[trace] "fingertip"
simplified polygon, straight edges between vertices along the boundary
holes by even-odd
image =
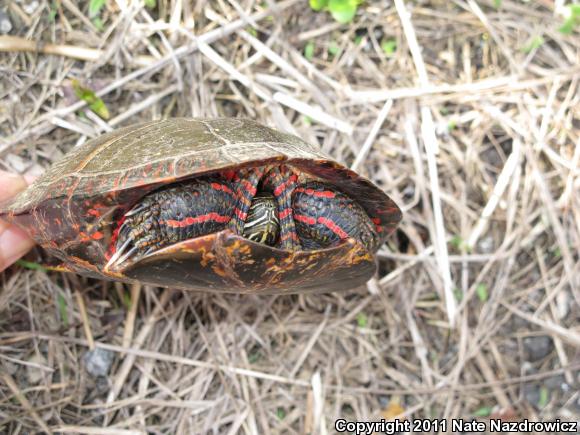
[[[34,241],[28,237],[28,235],[21,229],[13,225],[11,225],[0,234],[0,271],[2,271],[8,267],[25,254],[34,246]]]
[[[25,189],[28,184],[25,178],[17,174],[12,173],[3,171],[0,170],[0,202],[5,201],[13,197],[21,191]]]

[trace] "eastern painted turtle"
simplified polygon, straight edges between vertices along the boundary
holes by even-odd
[[[220,292],[271,293],[342,290],[362,284],[374,274],[376,269],[374,254],[401,219],[400,209],[381,189],[295,136],[279,132],[249,120],[175,118],[132,125],[103,135],[72,150],[1,211],[2,216],[22,227],[51,254],[63,260],[66,269],[86,276],[184,289]]]

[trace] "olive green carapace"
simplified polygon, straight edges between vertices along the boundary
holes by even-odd
[[[311,251],[286,251],[251,241],[226,230],[169,246],[119,270],[107,270],[105,266],[110,257],[119,217],[147,194],[165,185],[204,175],[225,173],[247,167],[267,167],[273,165],[285,165],[308,178],[330,184],[357,201],[379,228],[380,246],[402,218],[399,208],[385,193],[369,181],[341,165],[295,136],[277,131],[248,120],[236,119],[198,119],[176,118],[139,124],[119,129],[96,138],[74,149],[49,169],[26,190],[0,211],[0,216],[21,226],[51,254],[62,260],[69,270],[88,276],[191,290],[251,293],[281,293],[342,290],[364,284],[376,270],[374,255],[350,239],[330,248]]]

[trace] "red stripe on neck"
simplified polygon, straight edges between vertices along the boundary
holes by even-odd
[[[315,225],[316,223],[316,219],[308,216],[295,214],[294,217],[294,219],[300,222],[310,225]]]
[[[336,195],[336,193],[328,190],[322,191],[315,190],[311,188],[306,189],[302,187],[296,188],[296,192],[304,193],[310,196],[328,198],[334,198]]]
[[[350,236],[330,219],[323,217],[319,217],[318,219],[318,223],[320,223],[324,225],[342,239],[346,239]]]
[[[291,208],[287,208],[280,212],[279,215],[279,219],[281,220],[286,218],[291,215],[292,211]]]
[[[287,180],[283,182],[275,188],[273,193],[275,197],[277,197],[281,195],[287,188],[295,183],[297,179],[297,175],[291,175]]]
[[[231,217],[229,216],[223,216],[213,212],[195,217],[187,217],[181,220],[167,220],[165,223],[169,226],[174,228],[181,227],[186,227],[192,225],[211,221],[221,223],[226,223],[230,221]]]
[[[233,191],[226,185],[215,182],[212,182],[211,185],[212,188],[216,190],[225,192],[230,194],[233,195]]]

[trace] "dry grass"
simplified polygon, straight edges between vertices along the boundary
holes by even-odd
[[[244,116],[295,133],[376,181],[406,212],[399,232],[380,250],[380,275],[363,288],[339,294],[273,297],[220,296],[116,285],[73,276],[14,267],[3,274],[0,296],[0,433],[27,433],[37,430],[72,433],[330,433],[336,418],[375,420],[402,408],[409,418],[487,415],[514,418],[579,420],[580,188],[580,37],[559,33],[561,2],[503,0],[498,10],[490,0],[364,2],[352,25],[339,25],[326,13],[314,13],[302,1],[264,2],[158,0],[153,11],[136,2],[109,1],[102,14],[102,31],[88,17],[88,2],[33,2],[25,0],[0,7],[12,23],[11,39],[0,37],[0,168],[36,175],[71,147],[114,127],[167,116]],[[76,100],[70,83],[75,78],[99,92],[112,114],[106,122]],[[93,347],[109,351],[114,358],[108,376],[94,377],[86,372],[84,356]],[[396,40],[396,51],[388,57],[381,48],[381,40]],[[314,57],[304,58],[304,47],[313,42]],[[528,51],[530,42],[541,35],[544,43]]]

